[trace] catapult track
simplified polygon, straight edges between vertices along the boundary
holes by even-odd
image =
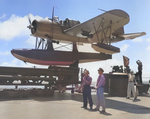
[[[17,85],[15,86],[21,85],[25,85],[29,86],[33,85],[49,87],[52,87],[58,84],[60,84],[67,85],[80,83],[78,79],[79,68],[65,67],[49,67],[48,69],[34,68],[28,68],[10,67],[0,67],[0,85]],[[19,81],[21,83],[15,83]],[[47,83],[42,83],[45,82]]]

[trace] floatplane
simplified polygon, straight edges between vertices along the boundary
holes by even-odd
[[[78,61],[78,63],[97,61],[103,60],[110,59],[112,58],[112,54],[121,52],[119,48],[112,45],[111,44],[113,43],[123,41],[121,40],[133,39],[137,37],[142,36],[146,34],[145,32],[141,32],[135,33],[124,34],[124,25],[126,25],[129,21],[129,16],[125,11],[117,9],[108,11],[106,11],[102,14],[82,23],[79,23],[81,22],[75,20],[71,20],[67,18],[63,21],[58,18],[59,17],[54,17],[54,9],[53,7],[52,19],[44,20],[36,20],[36,19],[31,22],[31,20],[29,16],[29,21],[30,25],[28,27],[31,31],[31,35],[35,37],[36,37],[35,49],[15,49],[11,50],[12,55],[21,60],[25,62],[26,62],[43,65],[71,65]],[[73,48],[71,52],[69,51],[58,51],[53,48],[53,43],[55,43],[59,44],[59,42],[68,42],[73,44]],[[99,53],[92,53],[78,52],[77,45],[78,44],[82,44],[84,43],[91,44],[91,46],[94,50],[98,52]],[[40,45],[42,45],[42,49],[39,49]]]

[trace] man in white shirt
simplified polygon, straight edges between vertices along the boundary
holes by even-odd
[[[134,101],[135,101],[137,97],[136,92],[134,86],[134,81],[135,75],[134,77],[133,72],[129,72],[128,74],[127,72],[128,78],[128,83],[127,94],[127,98],[128,100],[131,96],[131,90],[132,92],[134,97]]]

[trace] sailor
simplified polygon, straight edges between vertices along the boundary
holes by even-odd
[[[81,82],[82,82],[78,90],[79,93],[82,93],[83,91],[83,77],[85,76],[85,72],[86,70],[85,68],[83,73],[81,73],[81,80],[82,78]]]
[[[139,60],[136,61],[136,62],[138,65],[138,73],[140,80],[141,85],[142,83],[142,62]]]
[[[131,73],[129,69],[127,73],[128,77],[128,81],[127,94],[127,99],[130,99],[131,95],[131,91],[132,91],[134,98],[133,102],[134,101],[135,101],[137,97],[137,96],[134,86],[134,80],[135,76],[134,76],[132,71]]]
[[[101,68],[98,69],[99,76],[97,80],[96,88],[97,92],[97,105],[95,109],[93,110],[99,111],[101,105],[102,107],[102,111],[100,112],[105,112],[105,107],[106,109],[105,102],[105,98],[103,92],[104,94],[104,92],[105,78],[103,74],[104,70]]]
[[[84,73],[85,75],[83,78],[82,84],[81,84],[83,87],[83,107],[80,108],[83,108],[87,109],[87,98],[89,100],[90,110],[92,110],[93,104],[91,93],[91,90],[90,86],[92,82],[92,79],[89,75],[89,71],[87,70],[86,69]]]

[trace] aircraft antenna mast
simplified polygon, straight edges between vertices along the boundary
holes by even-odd
[[[54,16],[54,7],[53,5],[52,17],[52,23],[51,30],[52,32],[51,37],[53,37],[53,28]]]
[[[104,12],[108,12],[107,11],[99,8],[97,9],[100,10]]]

